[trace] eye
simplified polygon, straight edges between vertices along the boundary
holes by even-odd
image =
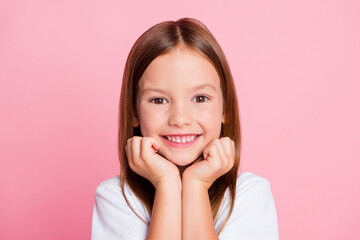
[[[154,98],[149,101],[156,104],[162,104],[167,103],[165,99],[163,98]]]
[[[197,96],[194,98],[196,102],[201,103],[207,101],[209,98],[208,97],[203,95],[198,95],[200,96]]]

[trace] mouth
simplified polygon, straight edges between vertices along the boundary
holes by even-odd
[[[164,141],[164,142],[173,147],[180,148],[184,148],[189,146],[193,144],[198,140],[201,135],[193,134],[184,134],[180,135],[168,135],[162,136],[162,138]]]

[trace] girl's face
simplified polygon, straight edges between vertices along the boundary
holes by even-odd
[[[138,84],[137,101],[137,116],[134,116],[134,128],[139,126],[143,137],[153,137],[160,144],[160,149],[158,153],[173,163],[178,166],[185,166],[190,164],[202,155],[204,148],[213,140],[219,138],[221,130],[221,124],[224,120],[223,115],[223,98],[220,83],[220,79],[215,69],[208,60],[194,51],[179,44],[172,52],[160,56],[153,60],[144,73]]]

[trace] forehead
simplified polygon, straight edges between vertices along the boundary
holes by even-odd
[[[155,87],[166,88],[176,90],[191,88],[201,85],[207,84],[208,85],[212,85],[215,89],[220,90],[220,79],[217,72],[211,62],[207,58],[195,51],[185,47],[176,47],[172,52],[159,56],[152,61],[145,71],[138,84],[139,90],[141,90],[147,87]]]

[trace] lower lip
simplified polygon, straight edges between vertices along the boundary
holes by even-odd
[[[196,142],[199,138],[202,135],[198,135],[196,138],[189,142],[179,142],[181,143],[171,141],[166,138],[167,137],[162,137],[165,142],[169,145],[176,148],[185,148],[190,146]]]

